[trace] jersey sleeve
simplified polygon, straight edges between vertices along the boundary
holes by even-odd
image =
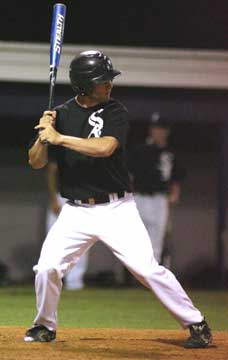
[[[111,111],[107,112],[106,116],[104,129],[102,135],[103,136],[111,136],[116,138],[119,142],[122,147],[125,147],[127,142],[127,137],[129,129],[129,115],[127,111],[123,106],[123,108],[119,107],[120,108],[114,109]]]

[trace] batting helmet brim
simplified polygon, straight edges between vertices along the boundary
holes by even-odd
[[[94,84],[100,84],[105,82],[108,81],[112,80],[117,76],[121,74],[121,71],[114,69],[113,69],[109,71],[104,74],[101,74],[103,75],[96,77],[98,78],[93,78],[92,81]]]

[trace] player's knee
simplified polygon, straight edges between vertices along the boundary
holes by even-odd
[[[55,280],[60,279],[62,278],[61,271],[61,270],[56,267],[52,267],[47,270],[48,279],[49,278],[53,281],[57,281]]]
[[[59,266],[48,266],[50,267],[44,266],[36,266],[35,268],[34,266],[34,270],[36,274],[37,275],[46,276],[51,279],[54,280],[56,280],[56,278],[62,278],[63,276],[62,272]]]

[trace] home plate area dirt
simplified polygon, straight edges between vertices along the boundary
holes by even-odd
[[[148,359],[161,360],[159,359],[170,360],[176,359],[187,360],[192,359],[196,360],[200,359],[209,360],[224,360],[228,359],[228,332],[221,331],[213,333],[214,342],[209,348],[189,350],[183,348],[183,343],[188,335],[188,331],[166,330],[140,330],[118,329],[79,329],[59,328],[57,335],[57,341],[50,343],[23,343],[23,337],[26,329],[22,328],[8,327],[0,327],[0,360],[85,360],[102,360],[111,359],[115,360],[128,359],[135,360]]]

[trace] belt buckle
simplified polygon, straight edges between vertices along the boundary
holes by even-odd
[[[95,205],[95,203],[96,203],[94,198],[88,198],[88,203],[91,205]]]

